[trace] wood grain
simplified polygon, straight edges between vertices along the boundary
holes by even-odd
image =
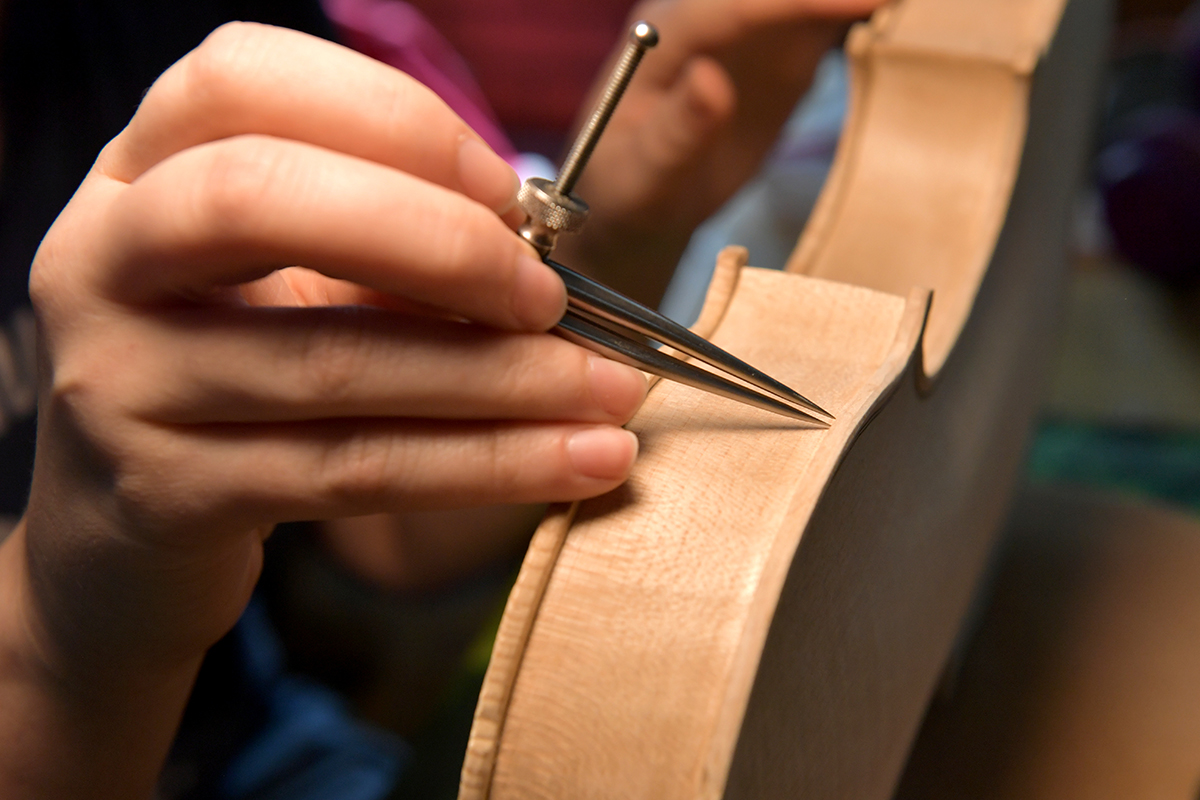
[[[884,798],[890,795],[1003,513],[1035,402],[1061,290],[1067,212],[1084,154],[1105,15],[1104,4],[1050,0],[974,0],[968,5],[995,26],[950,8],[957,0],[907,0],[851,34],[854,90],[851,118],[829,183],[786,274],[739,267],[745,256],[734,249],[723,255],[701,322],[716,343],[804,392],[838,416],[828,431],[806,427],[668,382],[656,384],[633,423],[643,454],[624,487],[552,518],[539,531],[501,625],[500,647],[488,671],[464,770],[460,798]]]
[[[658,385],[632,426],[644,447],[636,476],[621,490],[583,507],[558,557],[537,618],[537,637],[529,641],[508,713],[491,796],[566,797],[593,786],[606,797],[691,797],[702,783],[708,743],[718,726],[723,697],[709,687],[728,685],[737,663],[746,619],[780,526],[799,495],[812,492],[828,476],[807,474],[814,467],[826,469],[853,429],[848,425],[829,431],[796,426],[766,413],[725,402],[715,404],[695,390],[665,382]],[[718,344],[787,380],[811,387],[832,412],[848,419],[863,416],[862,404],[874,401],[870,378],[893,379],[905,362],[887,361],[898,335],[914,342],[924,314],[923,297],[907,315],[904,300],[859,288],[749,269],[740,278],[747,302],[734,302],[723,321],[733,331],[752,319],[790,330],[815,343],[809,359],[781,362],[769,354],[778,347],[759,338],[715,337]],[[584,742],[601,757],[530,775],[523,758],[505,759],[509,753],[546,753],[567,741]],[[662,766],[643,771],[616,768],[648,757]],[[704,465],[704,481],[679,472],[679,464]],[[609,692],[579,690],[620,687],[621,703],[610,702]],[[753,459],[742,458],[748,433],[755,438]],[[764,485],[791,489],[762,493]],[[598,648],[595,632],[603,631],[605,642]],[[811,508],[813,498],[805,497],[798,505]]]

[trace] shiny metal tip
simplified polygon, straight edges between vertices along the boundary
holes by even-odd
[[[635,23],[630,32],[630,39],[635,43],[646,48],[653,48],[658,44],[659,36],[655,27],[649,23],[644,21],[640,21]]]

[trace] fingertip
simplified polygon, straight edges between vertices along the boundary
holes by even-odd
[[[683,107],[695,125],[710,129],[715,128],[732,117],[736,109],[737,101],[736,85],[727,70],[716,59],[706,56],[697,56],[689,62],[681,79],[681,98]]]
[[[500,216],[502,220],[509,228],[515,232],[525,223],[528,218],[527,214],[519,205],[515,205],[505,212],[501,212]]]
[[[565,312],[567,301],[565,286],[560,278],[545,264],[531,255],[521,253],[517,256],[512,301],[512,312],[520,328],[537,331],[545,331],[557,324]]]
[[[577,474],[586,478],[608,481],[620,481],[627,477],[637,457],[639,447],[637,438],[633,433],[622,428],[607,426],[598,426],[580,430],[571,435],[566,445],[569,462]]]
[[[595,354],[589,354],[589,383],[595,401],[604,412],[621,421],[628,420],[640,406],[648,391],[648,381],[641,371]]]
[[[671,169],[688,168],[718,133],[733,118],[737,96],[732,78],[721,64],[708,56],[698,56],[691,59],[656,111],[644,134],[642,147],[649,160],[660,168]]]
[[[460,138],[458,154],[459,181],[464,194],[491,209],[501,216],[515,207],[519,181],[515,170],[485,144],[473,136],[465,134]]]

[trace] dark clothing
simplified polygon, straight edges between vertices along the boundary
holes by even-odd
[[[220,24],[235,19],[267,22],[331,38],[331,30],[316,0],[213,0],[206,2],[156,2],[152,0],[7,0],[0,49],[0,102],[4,151],[0,163],[0,515],[20,516],[26,503],[34,454],[32,319],[27,289],[28,269],[42,237],[85,176],[102,147],[122,129],[155,79]],[[336,696],[317,685],[285,674],[280,648],[262,610],[253,604],[234,631],[213,648],[203,667],[172,755],[164,771],[159,796],[167,800],[226,798],[238,800],[379,800],[393,788],[406,755],[404,745],[393,737],[353,721]]]
[[[160,2],[145,0],[7,0],[0,44],[0,117],[3,151],[0,161],[0,325],[7,327],[7,339],[13,339],[14,313],[28,306],[27,288],[28,269],[41,238],[81,182],[102,147],[124,127],[154,80],[216,27],[234,18],[287,26],[329,38],[332,32],[316,0],[214,0],[207,2]],[[34,425],[28,410],[11,408],[5,400],[19,387],[0,386],[0,408],[7,423],[0,426],[0,514],[18,516],[24,509],[34,449]]]

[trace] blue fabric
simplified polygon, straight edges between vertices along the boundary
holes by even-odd
[[[252,602],[231,634],[237,638],[250,689],[266,700],[267,722],[228,764],[221,788],[221,796],[234,800],[380,800],[390,794],[410,756],[408,746],[398,738],[354,720],[341,700],[335,693],[310,681],[285,674],[282,648],[260,603]]]
[[[1044,422],[1034,440],[1028,463],[1028,474],[1035,481],[1069,482],[1107,488],[1187,508],[1200,513],[1200,432],[1182,430],[1124,429],[1072,422]]]

